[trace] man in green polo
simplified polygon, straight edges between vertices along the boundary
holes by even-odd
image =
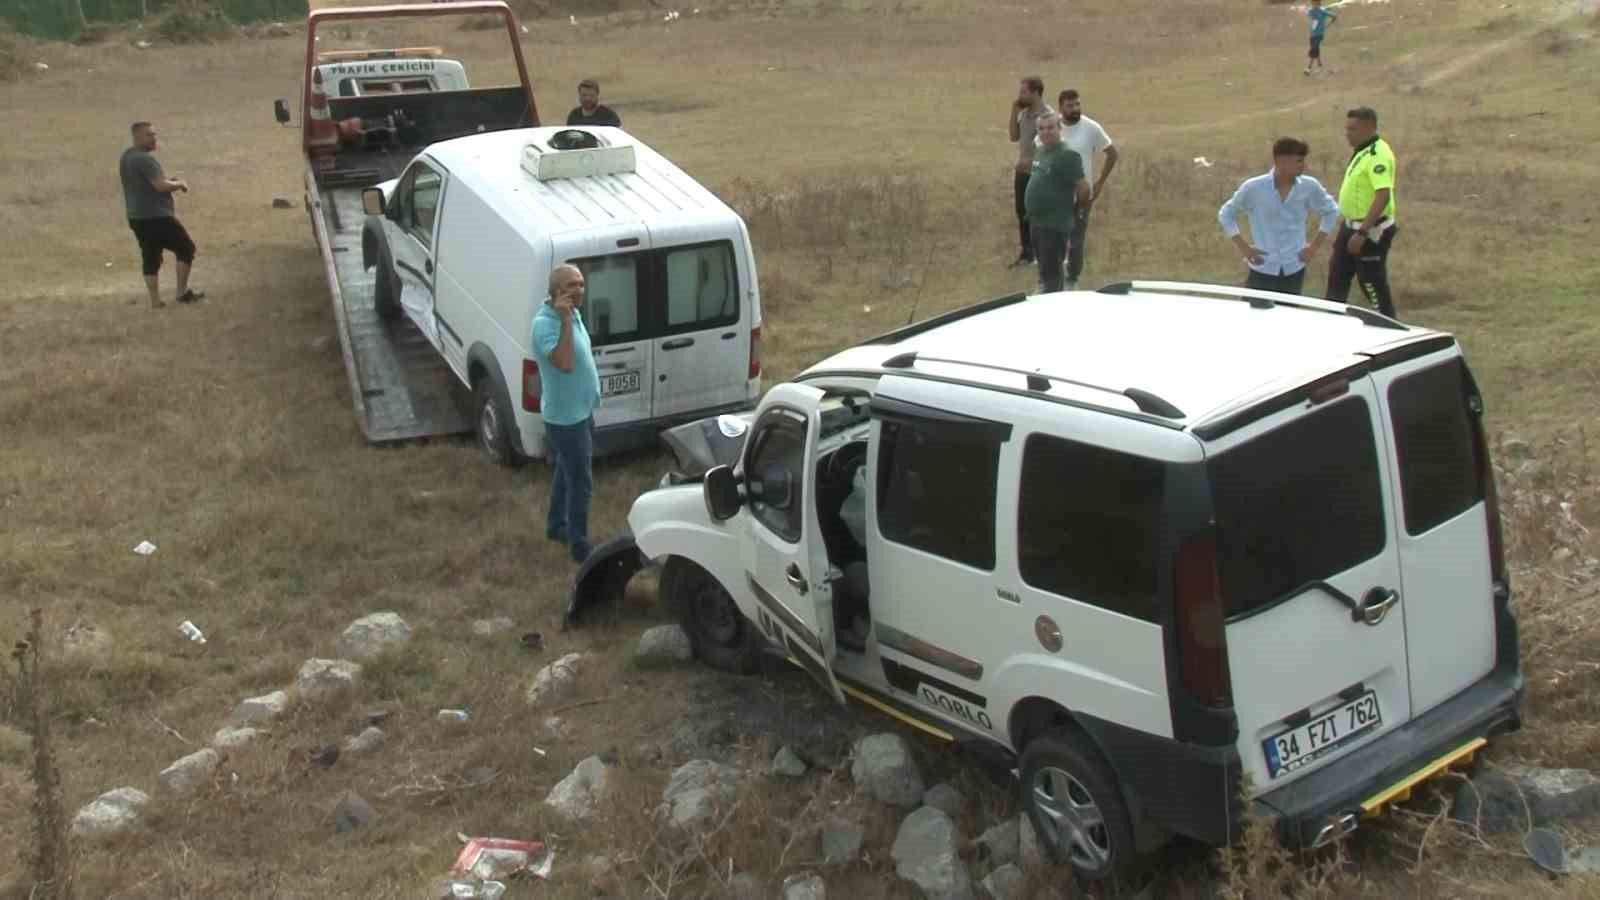
[[[1347,302],[1352,277],[1358,281],[1368,303],[1381,313],[1392,318],[1396,315],[1387,275],[1387,257],[1398,230],[1395,221],[1395,156],[1391,147],[1377,133],[1377,113],[1371,107],[1356,107],[1347,112],[1345,128],[1347,139],[1353,150],[1338,195],[1341,228],[1332,248],[1326,294],[1328,300]]]
[[[1030,175],[1025,189],[1024,208],[1039,271],[1039,293],[1059,292],[1063,286],[1063,268],[1070,238],[1080,218],[1087,214],[1091,193],[1081,156],[1062,141],[1061,120],[1058,114],[1051,112],[1039,116],[1037,124],[1039,146],[1034,148]]]

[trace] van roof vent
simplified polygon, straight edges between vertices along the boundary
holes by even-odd
[[[553,134],[544,142],[530,142],[524,146],[521,165],[524,170],[540,181],[569,178],[610,175],[634,172],[636,168],[636,153],[633,144],[603,145],[600,138],[592,133],[575,129],[566,129]]]

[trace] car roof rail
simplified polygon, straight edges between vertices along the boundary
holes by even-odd
[[[915,351],[894,355],[880,365],[887,369],[911,369],[919,362],[926,362],[968,366],[1024,376],[1029,391],[1048,392],[1054,381],[1100,392],[1119,395],[1133,402],[1140,411],[1167,419],[1183,419],[1185,415],[1182,410],[1154,393],[1134,387],[1119,389],[1032,370],[1027,370],[976,361],[922,355]]]
[[[1127,295],[1134,292],[1173,294],[1248,302],[1253,309],[1271,309],[1279,305],[1320,313],[1351,316],[1369,326],[1406,331],[1409,327],[1393,319],[1362,307],[1295,295],[1234,286],[1187,282],[1134,280],[1109,284],[1101,288],[1096,292],[1111,295]]]
[[[861,342],[857,346],[893,344],[905,339],[978,314],[1005,307],[1026,300],[1028,295],[1022,292],[1017,292],[975,303],[909,324]]]

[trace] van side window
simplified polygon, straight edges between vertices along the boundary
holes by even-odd
[[[1400,473],[1400,487],[1407,533],[1419,536],[1484,500],[1477,469],[1464,372],[1459,358],[1399,378],[1389,387],[1388,396]]]
[[[407,227],[411,234],[425,247],[431,247],[442,182],[440,174],[425,166],[419,165],[411,189],[410,196],[406,205],[411,221]]]
[[[594,342],[598,344],[636,339],[640,330],[637,268],[637,255],[614,255],[574,261],[585,275],[586,289],[584,320]]]
[[[878,477],[878,526],[885,539],[989,572],[994,569],[996,497],[1000,442],[962,429],[943,429],[939,424],[883,420],[881,424]]]
[[[800,541],[803,531],[803,486],[805,478],[804,464],[807,426],[804,416],[779,408],[770,413],[757,425],[744,468],[751,512],[755,518],[781,538],[792,543]]]
[[[737,273],[731,243],[722,243],[670,250],[665,253],[666,309],[666,327],[669,333],[735,324],[739,317],[739,293]]]
[[[1324,580],[1381,553],[1386,543],[1381,477],[1368,403],[1360,397],[1350,397],[1299,418],[1213,458],[1208,466],[1218,541],[1218,570],[1228,617],[1258,609],[1312,582]]]
[[[1165,468],[1160,462],[1038,433],[1026,441],[1019,492],[1018,545],[1020,574],[1030,586],[1147,621],[1155,621]]]

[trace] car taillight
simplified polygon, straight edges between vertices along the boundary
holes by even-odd
[[[1216,533],[1208,530],[1191,537],[1179,551],[1174,567],[1174,588],[1180,671],[1183,685],[1194,698],[1209,706],[1222,707],[1231,705],[1231,683],[1225,635],[1225,617],[1217,565]]]
[[[542,383],[536,361],[531,359],[524,359],[522,369],[522,407],[525,412],[536,413],[541,412]]]
[[[760,377],[762,369],[761,356],[761,326],[756,326],[751,329],[748,371],[748,378],[754,379]]]

